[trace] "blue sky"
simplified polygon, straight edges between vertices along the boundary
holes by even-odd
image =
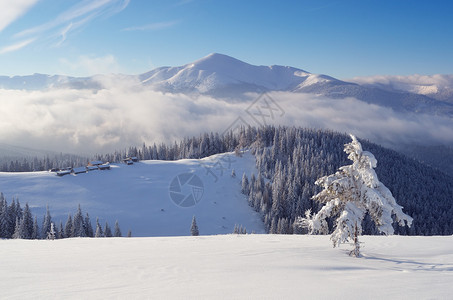
[[[87,1],[59,0],[17,0],[13,1],[2,1],[0,5],[0,75],[22,75],[38,73],[86,76],[98,73],[116,73],[139,74],[160,66],[175,66],[188,63],[214,52],[223,53],[253,64],[264,65],[276,64],[293,66],[315,73],[321,73],[344,79],[356,76],[425,74],[453,74],[453,1],[366,0],[348,1],[282,1],[228,0],[224,1],[190,0],[91,0]]]

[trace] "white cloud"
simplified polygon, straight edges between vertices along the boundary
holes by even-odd
[[[239,117],[250,125],[259,125],[246,113],[246,109],[257,95],[251,95],[247,101],[231,103],[205,96],[194,98],[179,94],[163,94],[140,86],[139,82],[112,78],[102,82],[105,88],[97,91],[86,90],[52,89],[44,91],[32,91],[0,90],[0,98],[3,99],[0,108],[0,142],[14,145],[68,152],[97,153],[121,149],[130,145],[139,145],[143,142],[171,142],[186,136],[197,135],[202,132],[211,131],[222,133],[226,129]],[[390,109],[368,104],[354,99],[335,100],[311,95],[276,92],[269,94],[285,111],[284,116],[277,116],[268,123],[332,129],[342,132],[350,132],[364,138],[389,146],[400,143],[453,144],[453,120],[434,116],[396,113]]]
[[[5,0],[7,1],[0,1],[0,32],[6,28],[10,24],[18,18],[23,15],[34,5],[39,1],[37,0],[17,0],[11,1]]]
[[[429,96],[439,100],[453,102],[453,75],[449,74],[423,75],[416,74],[405,76],[393,75],[382,75],[366,77],[356,77],[348,80],[362,85],[367,85],[383,87],[389,89],[405,91]]]
[[[0,49],[0,55],[3,54],[16,51],[21,49],[21,48],[25,47],[34,41],[36,39],[29,39],[7,46],[6,46]]]

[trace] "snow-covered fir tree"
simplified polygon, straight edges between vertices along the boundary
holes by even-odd
[[[56,234],[55,227],[53,222],[51,222],[50,230],[49,231],[47,237],[48,240],[55,240],[56,236]]]
[[[84,221],[84,226],[87,238],[88,237],[94,237],[94,232],[89,215],[87,212]]]
[[[367,151],[363,151],[360,142],[351,134],[352,142],[345,145],[344,150],[353,164],[341,167],[335,174],[322,177],[315,182],[323,190],[314,196],[314,200],[325,205],[314,216],[309,209],[304,217],[299,220],[301,225],[307,227],[310,233],[328,234],[329,230],[327,218],[336,217],[334,230],[331,236],[334,247],[348,241],[354,241],[354,247],[350,254],[357,257],[361,254],[358,237],[362,232],[362,222],[367,212],[380,232],[389,235],[394,234],[392,215],[401,226],[406,225],[410,226],[413,218],[403,213],[401,206],[397,204],[392,194],[386,186],[380,182],[374,170],[376,168],[377,162],[373,154]]]
[[[84,224],[84,220],[80,204],[79,203],[77,211],[73,218],[72,232],[71,237],[86,237],[86,230]]]
[[[104,233],[102,227],[99,222],[99,220],[100,219],[96,218],[96,226],[95,237],[97,238],[104,237]]]
[[[23,238],[26,239],[30,239],[32,238],[33,230],[33,217],[28,204],[27,202],[26,204],[23,211],[23,213],[22,220],[21,220],[23,228]]]
[[[119,224],[118,220],[116,220],[114,227],[114,237],[122,237],[122,235]]]
[[[51,228],[52,219],[50,213],[48,205],[46,205],[46,213],[43,219],[43,223],[41,229],[41,235],[43,238],[43,239],[47,237],[49,232],[50,232]]]
[[[106,221],[104,229],[104,236],[107,237],[113,237],[113,235],[110,227],[107,221]]]
[[[68,214],[68,216],[67,220],[65,224],[64,230],[64,234],[65,238],[69,238],[74,236],[72,236],[73,232],[73,222],[71,214]]]
[[[31,239],[39,239],[40,237],[40,232],[38,224],[37,218],[35,215],[33,223],[33,229]]]
[[[197,236],[199,235],[199,231],[195,216],[193,216],[190,230],[192,236]]]

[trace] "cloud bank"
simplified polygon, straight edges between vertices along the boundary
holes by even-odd
[[[263,103],[253,102],[259,95],[255,94],[248,95],[248,100],[233,103],[204,96],[195,97],[179,94],[164,94],[141,87],[138,82],[119,80],[112,77],[101,83],[107,88],[99,90],[50,89],[43,91],[0,90],[0,142],[12,145],[57,151],[87,154],[102,153],[135,145],[175,141],[187,136],[197,135],[203,132],[210,131],[221,133],[240,121],[244,124],[260,126],[263,120],[268,124],[294,125],[315,128],[326,128],[342,132],[353,133],[360,137],[388,146],[406,143],[453,145],[453,120],[434,116],[396,113],[390,109],[364,103],[354,99],[335,100],[311,95],[275,92],[266,95],[282,110],[271,115],[272,111],[266,109]],[[264,117],[254,119],[250,113],[250,107],[259,109]]]

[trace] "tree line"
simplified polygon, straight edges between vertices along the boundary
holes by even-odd
[[[38,225],[38,219],[33,215],[27,202],[23,209],[19,201],[13,198],[9,206],[2,192],[0,194],[0,238],[29,239],[46,239],[51,235],[53,239],[59,239],[77,237],[121,237],[122,233],[117,220],[112,231],[107,221],[103,228],[100,224],[97,217],[94,230],[88,213],[83,215],[80,204],[74,215],[68,214],[68,218],[64,225],[60,220],[59,227],[54,223],[48,207],[40,225]],[[126,236],[131,237],[130,229]]]

